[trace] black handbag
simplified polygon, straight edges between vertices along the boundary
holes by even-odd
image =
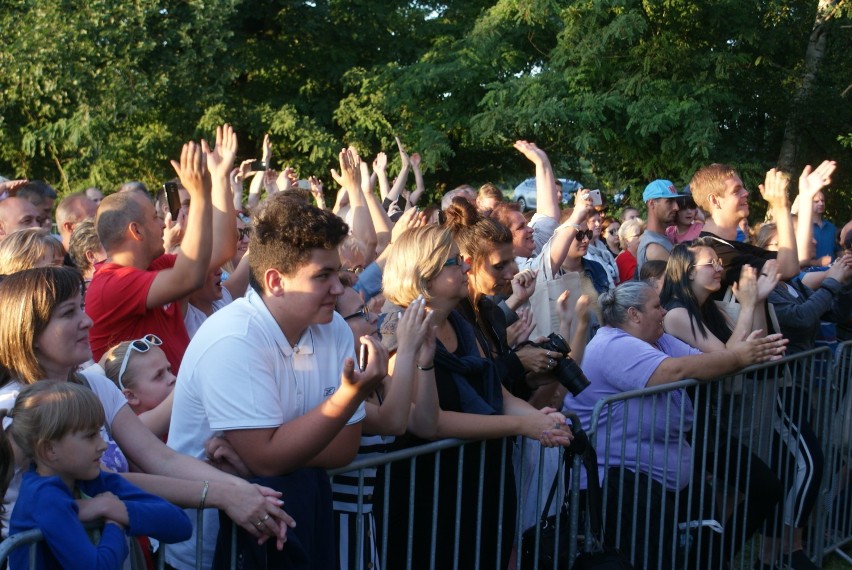
[[[556,561],[560,562],[560,567],[567,567],[567,561],[569,552],[568,535],[569,521],[565,505],[561,506],[557,515],[547,516],[557,489],[559,474],[559,469],[557,469],[545,504],[540,519],[537,524],[525,530],[522,535],[521,548],[521,568],[528,569],[552,569]],[[536,554],[536,535],[538,531],[538,550]],[[557,516],[559,520],[559,533],[557,536]],[[567,451],[564,457],[568,457]]]
[[[635,570],[633,566],[626,555],[620,550],[607,547],[603,539],[601,487],[598,478],[597,455],[587,436],[580,425],[579,419],[573,414],[565,414],[572,418],[572,430],[574,437],[571,446],[572,451],[581,456],[587,473],[586,512],[590,525],[592,541],[594,548],[592,552],[583,552],[577,556],[571,570]]]

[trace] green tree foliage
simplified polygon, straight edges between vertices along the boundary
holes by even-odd
[[[423,156],[430,189],[491,180],[509,187],[531,174],[530,166],[510,148],[513,139],[531,139],[549,152],[558,174],[609,190],[628,188],[634,201],[648,179],[664,176],[684,185],[697,167],[717,160],[734,163],[752,189],[778,156],[785,125],[791,115],[818,0],[447,0],[443,1],[311,0],[188,0],[116,2],[67,0],[0,0],[0,173],[46,179],[68,190],[95,184],[110,190],[129,178],[154,183],[170,175],[167,161],[187,138],[208,135],[215,124],[227,120],[239,130],[242,157],[257,157],[264,132],[272,133],[276,167],[295,166],[301,175],[326,173],[342,144],[356,144],[365,155],[392,151],[394,134]],[[839,1],[826,26],[827,48],[806,101],[795,106],[801,127],[798,159],[802,164],[832,157],[841,163],[837,187],[852,188],[852,110],[849,85],[850,13],[846,3]],[[850,201],[828,198],[837,219],[852,216]]]

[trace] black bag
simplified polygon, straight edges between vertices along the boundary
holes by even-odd
[[[569,523],[565,505],[561,506],[557,515],[547,516],[557,489],[559,474],[558,468],[545,503],[539,523],[523,531],[521,545],[521,568],[528,569],[553,569],[555,560],[560,562],[560,567],[567,567],[567,561],[569,552],[568,535]],[[536,558],[536,531],[539,531],[538,554]],[[559,520],[559,535],[557,535],[557,516]],[[564,457],[568,457],[567,451]]]
[[[582,458],[587,475],[586,512],[590,525],[592,541],[595,546],[593,552],[582,552],[575,560],[571,570],[634,570],[634,566],[630,562],[627,556],[619,550],[607,547],[603,540],[602,511],[602,502],[600,484],[598,478],[598,470],[596,453],[575,414],[565,414],[572,419],[572,430],[574,437],[571,446],[571,450]]]

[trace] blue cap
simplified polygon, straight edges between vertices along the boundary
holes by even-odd
[[[679,193],[676,187],[670,180],[658,179],[647,185],[643,193],[643,201],[646,202],[651,199],[663,198],[665,199],[681,197],[684,194]]]

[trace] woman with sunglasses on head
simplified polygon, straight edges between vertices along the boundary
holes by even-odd
[[[713,250],[713,238],[698,238],[689,245],[681,244],[674,248],[667,264],[666,277],[661,298],[668,311],[664,318],[666,332],[704,352],[719,351],[756,331],[767,331],[766,300],[779,281],[776,260],[768,260],[759,273],[748,265],[743,266],[739,280],[733,289],[741,308],[735,323],[719,308],[710,296],[720,290],[724,266]],[[773,410],[767,410],[767,416],[775,415],[774,426],[782,436],[781,443],[793,460],[785,460],[785,465],[796,465],[799,472],[787,494],[788,503],[785,507],[786,530],[777,523],[770,525],[770,532],[779,538],[768,537],[764,540],[763,563],[771,567],[777,555],[774,551],[781,541],[791,546],[790,562],[792,568],[809,569],[814,568],[802,551],[801,528],[814,506],[821,480],[823,460],[819,442],[803,410],[810,409],[804,393],[792,387],[782,387],[775,396]],[[708,453],[707,466],[742,465],[744,470],[734,477],[739,486],[757,504],[747,509],[746,530],[751,531],[757,528],[759,512],[770,513],[774,506],[771,496],[764,493],[767,486],[781,485],[774,470],[742,446],[733,434],[721,433],[714,436],[717,441],[725,441],[717,447],[730,453],[731,461],[709,460],[714,451],[712,443],[697,448],[696,454]],[[711,420],[698,420],[695,425],[702,426],[716,424]],[[705,442],[704,434],[695,434],[693,442]],[[706,413],[706,406],[700,406],[696,413]],[[706,402],[710,394],[703,394],[699,400]],[[729,414],[732,410],[719,410],[719,414]],[[795,437],[785,437],[784,434],[800,434]],[[777,453],[772,453],[773,460],[777,459]],[[758,401],[758,410],[764,409]],[[746,395],[757,394],[751,390]]]
[[[511,464],[511,446],[505,449],[498,438],[520,435],[539,440],[548,445],[567,445],[571,439],[570,431],[564,425],[564,417],[550,409],[538,410],[526,402],[513,396],[502,384],[501,369],[491,358],[489,347],[480,344],[474,329],[456,309],[461,301],[468,297],[468,266],[447,229],[431,225],[405,232],[395,243],[385,268],[383,285],[386,298],[400,308],[423,302],[433,313],[432,324],[436,326],[437,346],[433,362],[417,361],[419,371],[434,374],[434,383],[440,407],[434,431],[412,433],[427,440],[451,437],[490,441],[465,447],[461,481],[458,480],[459,450],[443,450],[436,478],[434,459],[428,456],[418,458],[414,498],[414,560],[429,561],[432,523],[429,514],[434,512],[437,522],[436,567],[443,568],[452,566],[454,541],[459,538],[459,568],[473,568],[477,555],[482,568],[506,567],[514,536],[515,495]],[[389,536],[388,567],[402,567],[406,556],[409,484],[406,465],[395,465],[391,472],[390,520],[385,521]],[[383,341],[393,353],[402,347],[393,336],[394,327],[398,327],[399,313],[389,313],[382,325]],[[457,488],[465,498],[476,497],[482,484],[482,510],[477,508],[477,501],[463,500],[459,521],[455,518]],[[438,504],[433,504],[433,484],[441,485]],[[391,356],[391,370],[398,364],[399,352]],[[478,549],[469,547],[476,541],[478,525],[481,531]],[[483,478],[480,484],[480,461],[484,462]],[[506,476],[501,490],[501,473]],[[419,442],[409,439],[409,446]],[[476,520],[481,512],[481,526]],[[502,549],[497,557],[497,543]]]
[[[0,306],[4,307],[6,318],[0,320],[0,363],[2,370],[0,381],[0,400],[4,406],[13,404],[22,386],[42,380],[69,381],[86,385],[95,392],[104,407],[107,421],[101,433],[108,445],[104,465],[111,470],[124,473],[131,482],[180,506],[197,508],[203,506],[222,509],[241,526],[260,539],[274,538],[281,549],[286,538],[286,527],[294,522],[281,508],[280,494],[269,489],[257,487],[191,457],[181,455],[168,448],[148,430],[127,405],[127,400],[109,379],[92,369],[77,372],[79,365],[92,357],[88,337],[92,322],[82,307],[83,281],[77,270],[61,267],[27,269],[6,277],[0,284]],[[22,472],[18,470],[4,499],[4,529],[16,498]],[[126,473],[130,462],[142,473]]]
[[[365,402],[366,417],[363,425],[359,451],[355,461],[373,458],[385,452],[396,436],[404,434],[408,428],[415,432],[432,431],[437,418],[437,396],[435,392],[433,371],[417,368],[418,364],[433,362],[435,347],[435,330],[431,323],[432,315],[421,300],[412,302],[399,318],[395,333],[399,342],[395,365],[376,390]],[[380,568],[380,558],[377,546],[373,499],[377,468],[372,467],[337,475],[332,480],[336,529],[340,550],[340,569]],[[337,299],[335,307],[352,330],[357,354],[363,337],[377,335],[377,315],[369,311],[360,294],[351,287],[346,287],[343,294]],[[361,559],[357,559],[357,527],[359,509],[363,524]],[[363,476],[363,486],[359,495],[359,475]]]

